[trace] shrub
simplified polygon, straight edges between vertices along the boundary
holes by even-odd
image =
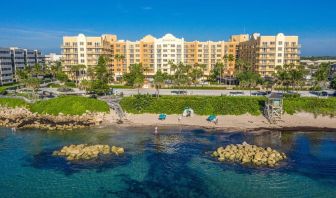
[[[47,86],[50,88],[59,88],[62,86],[59,84],[51,83]]]
[[[131,97],[124,97],[120,103],[123,109],[128,112],[137,114],[142,113],[152,113],[181,114],[185,107],[190,107],[194,110],[196,114],[201,115],[217,114],[218,115],[239,115],[247,113],[254,115],[258,115],[262,114],[266,98],[266,97],[248,97],[240,96],[242,97],[222,96],[162,96],[157,99],[149,95],[139,95]],[[336,116],[336,98],[328,98],[326,99],[316,98],[298,97],[294,94],[284,98],[284,111],[290,114],[302,111],[317,114]]]
[[[291,94],[287,93],[285,93],[284,96],[284,98],[299,98],[300,96],[300,94],[296,93]]]
[[[297,112],[306,112],[313,113],[317,115],[320,114],[325,115],[329,115],[333,116],[336,115],[336,98],[320,98],[302,97],[300,98],[285,98],[284,101],[284,110],[289,114],[293,114]]]
[[[68,81],[67,83],[66,81],[64,85],[67,87],[75,88],[76,86],[75,82]]]
[[[66,115],[81,115],[85,113],[87,112],[85,111],[96,112],[108,112],[109,110],[109,106],[105,102],[95,99],[77,96],[63,96],[56,98],[37,102],[31,106],[31,110],[32,112],[36,112],[42,114],[48,114],[57,115],[60,113],[62,113]]]
[[[124,110],[131,113],[156,113],[177,114],[181,114],[185,107],[189,107],[193,109],[196,114],[203,115],[215,114],[222,115],[239,115],[247,113],[254,115],[260,115],[265,101],[265,97],[240,97],[218,96],[162,96],[157,99],[151,96],[147,95],[139,95],[132,97],[124,97],[120,103]]]

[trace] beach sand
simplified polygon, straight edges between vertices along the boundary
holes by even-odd
[[[266,118],[262,115],[258,116],[253,116],[248,114],[236,116],[232,115],[217,116],[218,118],[218,124],[216,125],[207,121],[206,120],[207,116],[194,115],[191,117],[183,117],[179,122],[179,117],[182,115],[167,115],[167,119],[162,121],[158,120],[158,114],[126,114],[127,122],[126,120],[125,125],[129,125],[156,126],[178,125],[194,127],[201,128],[207,128],[222,129],[228,131],[249,131],[259,129],[289,130],[321,130],[336,131],[336,118],[328,116],[319,116],[315,117],[314,114],[308,113],[297,113],[293,115],[286,114],[282,116],[282,120],[274,124],[270,124]]]

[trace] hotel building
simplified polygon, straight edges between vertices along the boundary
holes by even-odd
[[[26,67],[31,67],[35,65],[36,64],[42,63],[43,59],[41,52],[37,50],[23,49],[17,48],[11,47],[13,48],[0,48],[0,85],[3,85],[15,82],[16,81],[15,76],[16,71],[22,69]]]
[[[63,68],[65,72],[70,72],[71,66],[80,64],[89,67],[97,65],[99,56],[104,55],[111,56],[112,53],[111,48],[112,43],[116,42],[117,36],[113,35],[106,34],[99,37],[87,37],[82,34],[77,35],[79,36],[67,36],[63,37],[63,43],[61,47],[62,49],[62,60],[64,68]],[[109,67],[112,64],[109,62]]]
[[[257,64],[259,62],[249,57],[251,55],[256,56],[258,46],[253,45],[259,43],[253,38],[246,34],[236,35],[231,36],[229,41],[186,41],[182,38],[177,38],[171,34],[167,34],[160,38],[156,38],[150,35],[148,35],[137,41],[121,40],[117,40],[117,35],[103,35],[100,37],[87,37],[80,33],[78,36],[67,36],[63,37],[62,52],[62,60],[65,67],[65,71],[70,71],[71,65],[83,64],[88,67],[96,65],[100,55],[106,55],[109,61],[108,64],[110,70],[114,73],[116,78],[120,78],[125,73],[129,72],[129,65],[137,63],[142,63],[146,76],[152,76],[159,70],[169,74],[173,73],[170,67],[170,62],[188,64],[192,65],[199,64],[206,64],[205,75],[209,75],[211,70],[217,62],[226,64],[225,70],[223,75],[232,76],[235,70],[235,61],[242,56],[246,60],[256,65],[257,72],[264,74]],[[280,36],[276,36],[277,39],[283,39],[284,45],[289,41],[291,46],[295,39],[291,37],[277,38]],[[232,56],[234,59],[230,61],[225,61],[223,56]],[[262,37],[263,43],[265,39],[273,40],[267,37]],[[283,57],[285,63],[291,60]],[[292,48],[287,47],[282,49],[287,51]],[[278,57],[274,62],[278,62]]]
[[[261,74],[261,76],[271,76],[275,71],[276,66],[282,66],[286,64],[300,65],[300,49],[299,40],[298,36],[285,36],[284,34],[280,33],[275,36],[262,36],[258,33],[254,33],[248,41],[240,42],[239,47],[239,53],[238,57],[242,60],[251,64],[255,70]]]

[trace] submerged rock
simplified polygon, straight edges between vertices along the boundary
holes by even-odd
[[[277,166],[279,162],[286,159],[287,158],[285,154],[286,153],[281,153],[269,147],[265,148],[256,146],[257,145],[251,145],[245,142],[241,144],[232,145],[227,145],[225,148],[221,147],[217,148],[217,150],[212,153],[212,156],[216,158],[220,161],[225,161],[236,162],[242,164],[252,164],[256,166],[262,166],[273,167]]]
[[[122,155],[124,152],[124,148],[120,147],[113,146],[111,147],[108,145],[92,145],[81,144],[77,145],[71,145],[62,147],[60,150],[56,151],[53,152],[53,156],[61,156],[65,157],[68,161],[79,160],[88,160],[96,158],[100,155],[110,155],[108,154]]]

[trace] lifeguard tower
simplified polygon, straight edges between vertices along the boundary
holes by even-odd
[[[270,123],[274,123],[277,121],[281,120],[283,112],[283,95],[280,93],[271,93],[267,98],[264,109],[264,113],[265,117],[269,120]]]

